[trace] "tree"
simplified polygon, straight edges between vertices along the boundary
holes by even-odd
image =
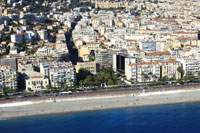
[[[98,86],[99,85],[99,81],[96,79],[96,75],[94,78],[94,85],[96,86],[97,85]]]
[[[56,81],[57,87],[60,87],[60,81],[58,80]]]
[[[11,93],[13,93],[15,90],[11,88],[6,88],[5,91],[6,94]]]
[[[179,66],[177,69],[177,71],[181,74],[181,78],[182,78],[184,73],[183,66]]]
[[[111,79],[112,75],[111,77],[111,73],[107,72],[107,74],[106,72],[104,76],[105,80],[109,81],[107,80]]]
[[[183,84],[185,83],[181,80],[183,79],[177,79],[176,83]]]
[[[144,72],[143,73],[142,71],[141,76],[145,77],[143,76],[145,75]]]
[[[176,80],[176,76],[174,74],[173,77],[168,80],[172,81]]]
[[[131,84],[133,84],[134,83],[134,79],[132,77],[130,80]]]
[[[11,34],[4,34],[4,31],[1,38],[1,41],[7,41],[5,42],[9,43],[11,39],[10,38]]]
[[[113,85],[114,83],[112,79],[109,79],[107,84],[109,85]]]
[[[43,88],[43,81],[40,82],[41,88]]]
[[[152,75],[154,73],[150,72],[149,71],[148,75]]]
[[[91,54],[88,55],[89,61],[94,61],[94,56]]]
[[[108,49],[104,46],[100,47],[103,49]]]
[[[10,50],[10,46],[6,46],[6,53],[4,54],[9,54]]]
[[[168,76],[164,76],[162,79],[164,80],[162,81],[168,81],[169,80]]]
[[[90,71],[85,68],[80,68],[78,71],[78,73],[90,73]]]
[[[51,89],[53,88],[49,85],[47,85],[46,88],[50,90]]]
[[[25,51],[28,49],[26,43],[26,39],[24,35],[22,37],[21,48]]]
[[[152,87],[153,86],[157,84],[156,80],[155,80],[151,82]]]
[[[148,77],[148,75],[143,72],[142,72],[141,76],[143,77],[144,81],[145,83],[146,81],[146,77]]]
[[[28,91],[30,92],[34,91],[30,88],[28,88]]]
[[[99,85],[101,85],[103,81],[103,77],[100,73],[100,72],[96,75],[98,82],[99,80]]]
[[[79,83],[80,86],[83,86],[83,80],[80,80]]]
[[[36,51],[32,49],[26,51],[28,55],[31,55],[35,53]]]
[[[83,84],[86,86],[91,86],[92,84],[92,76],[90,75],[88,75],[84,81]]]
[[[113,80],[116,81],[117,79],[117,75],[113,73],[112,76]]]
[[[36,88],[36,83],[37,82],[33,81],[34,88]]]
[[[86,77],[86,78],[79,80],[79,85],[82,86],[82,85],[87,86],[94,86],[111,85],[118,84],[117,80],[117,76],[112,69],[105,69],[101,70],[97,75],[91,75],[91,74]],[[86,69],[81,69],[84,70]]]
[[[117,83],[120,87],[122,85],[122,81],[121,80],[117,80]]]
[[[200,80],[200,72],[198,72],[198,77]]]

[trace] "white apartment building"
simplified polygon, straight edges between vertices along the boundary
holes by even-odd
[[[11,66],[7,65],[0,65],[0,84],[1,88],[5,88],[3,89],[9,88],[16,89],[17,87],[17,73],[15,69],[11,68]]]
[[[173,78],[173,77],[177,79],[181,78],[181,73],[179,73],[177,69],[182,65],[180,61],[178,61],[170,59],[170,60],[159,61],[151,62],[142,62],[134,63],[126,65],[125,66],[125,74],[128,80],[132,80],[132,81],[137,83],[138,82],[150,82],[154,80],[157,80],[158,78],[167,76],[169,78]]]
[[[128,80],[131,80],[136,83],[141,82],[150,82],[154,80],[155,80],[160,77],[160,65],[156,62],[138,62],[140,63],[129,64],[125,69],[125,74]]]
[[[40,73],[35,71],[30,71],[32,70],[28,71],[28,70],[24,73],[26,74],[25,79],[26,91],[30,91],[31,90],[35,92],[36,91],[41,91],[39,90],[44,89],[48,86],[46,85],[49,85],[49,79],[44,76],[44,75]]]
[[[40,62],[40,73],[42,73],[45,77],[49,77],[49,69],[50,67],[61,66],[69,66],[73,64],[70,62],[61,62],[51,61],[47,61],[45,62]]]
[[[182,64],[184,72],[184,76],[186,76],[186,74],[190,74],[190,76],[194,76],[197,77],[199,72],[200,72],[200,61],[195,59],[189,59],[183,58],[185,59],[178,59]]]
[[[53,87],[71,86],[74,86],[76,83],[76,70],[75,66],[57,66],[53,67],[50,67],[49,70],[50,85]]]

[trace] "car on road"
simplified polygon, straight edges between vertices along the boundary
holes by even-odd
[[[72,94],[72,91],[69,91],[65,92],[59,92],[59,95],[67,95]]]

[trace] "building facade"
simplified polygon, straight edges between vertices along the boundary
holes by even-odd
[[[78,62],[76,66],[76,72],[78,73],[80,68],[84,68],[88,70],[89,71],[91,72],[89,73],[96,74],[97,72],[97,66],[96,62]]]
[[[53,87],[57,87],[70,86],[74,86],[76,83],[76,71],[75,66],[57,66],[53,67],[50,67],[49,69],[49,73],[50,85]]]
[[[31,42],[31,36],[30,38],[29,34],[25,33],[18,33],[11,35],[11,42],[16,43],[21,43],[23,41],[23,37],[24,37],[26,42]]]
[[[179,69],[177,68],[181,66],[181,62],[179,62],[175,60],[165,60],[167,61],[162,61],[160,65],[162,66],[160,66],[161,70],[160,69],[161,73],[161,77],[163,77],[168,76],[166,77],[171,78],[180,79],[181,77],[181,72],[180,74],[177,70]]]
[[[98,51],[99,52],[96,52],[95,56],[95,60],[99,65],[100,63],[100,67],[112,67],[113,61],[113,55],[107,51]]]
[[[26,89],[26,91],[35,91],[33,92],[39,91],[43,89],[47,89],[45,88],[49,85],[49,81],[48,78],[43,77],[45,76],[31,76],[33,77],[29,77],[26,81],[25,79]]]
[[[12,88],[13,89],[17,89],[17,73],[15,69],[11,68],[11,66],[7,65],[0,65],[0,85],[2,89]]]
[[[140,62],[138,63],[130,64],[126,67],[125,72],[125,74],[128,80],[130,80],[135,83],[144,82],[150,82],[156,80],[160,77],[160,65],[156,62]]]
[[[188,75],[191,76],[197,77],[200,72],[200,64],[199,60],[193,59],[180,59],[181,63],[182,63],[184,72],[184,76]]]
[[[41,73],[34,71],[30,69],[26,69],[28,70],[24,71],[24,74],[23,74],[25,82],[25,87],[26,91],[35,91],[33,92],[39,91],[43,89],[47,89],[45,88],[49,85],[49,81],[48,78],[47,78]]]

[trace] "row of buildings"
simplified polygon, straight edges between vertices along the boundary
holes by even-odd
[[[95,74],[97,73],[98,69],[97,63],[95,62],[80,62],[76,64],[78,65],[72,65],[71,61],[65,62],[67,61],[58,61],[50,59],[40,59],[36,57],[32,57],[28,56],[30,57],[22,57],[24,58],[17,57],[14,61],[14,62],[10,62],[10,65],[7,61],[7,65],[0,65],[0,79],[1,93],[3,89],[17,89],[19,86],[21,90],[24,89],[27,91],[39,91],[43,89],[46,89],[50,87],[66,87],[75,86],[77,83],[77,74],[79,70],[79,69],[84,68],[90,71],[90,73]],[[18,64],[16,70],[12,65],[14,63]],[[7,60],[10,58],[14,58],[12,57],[8,57],[3,60]]]
[[[199,30],[200,26],[199,13],[199,9],[200,5],[198,1],[188,0],[179,0],[175,2],[173,0],[157,1],[137,1],[133,2],[127,1],[120,2],[114,1],[103,2],[99,0],[93,1],[98,9],[90,9],[82,11],[80,7],[68,12],[59,11],[69,2],[63,1],[50,2],[46,1],[41,4],[45,7],[51,7],[52,11],[37,13],[32,13],[31,10],[35,8],[34,5],[23,6],[23,0],[10,2],[10,5],[21,2],[22,10],[15,7],[3,7],[0,11],[0,28],[3,33],[0,33],[0,39],[10,38],[10,40],[5,40],[0,42],[0,49],[2,56],[1,79],[1,83],[2,88],[16,88],[17,84],[29,91],[38,91],[49,86],[55,87],[72,86],[77,84],[77,74],[82,67],[88,70],[93,74],[96,74],[100,68],[111,68],[116,72],[120,73],[125,79],[135,83],[146,82],[151,82],[167,76],[169,78],[178,79],[189,74],[191,76],[197,77],[200,71],[200,40]],[[69,60],[69,53],[67,45],[71,45],[72,40],[77,48],[79,58],[77,63],[72,64]],[[66,32],[70,32],[74,26],[71,40],[67,40],[70,44],[66,44]],[[112,8],[112,10],[101,10],[98,8]],[[6,60],[15,59],[15,63]],[[184,69],[182,73],[178,70],[180,68]],[[22,42],[27,44],[22,47]],[[122,10],[120,7],[126,7]],[[17,14],[13,14],[14,10]]]
[[[107,8],[118,9],[114,11],[104,10],[92,10],[89,12],[82,14],[82,18],[78,23],[72,33],[73,39],[79,53],[79,59],[86,62],[90,61],[90,57],[93,56],[95,62],[99,64],[101,68],[113,68],[114,71],[119,72],[128,80],[136,83],[141,82],[150,82],[166,76],[169,78],[178,79],[189,74],[192,76],[197,77],[200,71],[199,64],[200,59],[199,56],[200,45],[199,36],[199,28],[198,9],[193,7],[200,7],[199,2],[195,1],[181,1],[175,2],[171,0],[161,1],[137,1],[133,2],[125,1],[103,1],[99,0],[94,2],[96,8]],[[183,68],[183,73],[179,72],[177,68]],[[125,6],[125,10],[119,8]],[[128,5],[133,7],[128,8]]]
[[[1,93],[7,89],[17,89],[20,91],[26,90],[27,91],[40,91],[41,89],[45,89],[51,86],[52,87],[75,86],[77,82],[76,66],[72,64],[69,60],[69,52],[67,47],[65,34],[70,30],[75,22],[80,19],[81,16],[79,12],[63,12],[59,10],[63,8],[71,3],[71,1],[62,0],[56,1],[46,1],[42,2],[37,0],[35,1],[13,0],[0,1],[1,10],[0,8],[0,49],[1,55],[0,64],[0,91]],[[48,11],[45,10],[37,13],[38,8],[45,9],[52,9]],[[96,69],[90,71],[95,73]]]

